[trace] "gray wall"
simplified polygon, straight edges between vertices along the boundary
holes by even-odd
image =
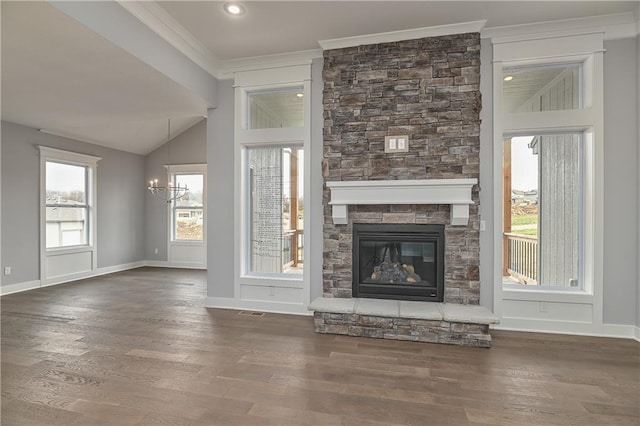
[[[98,267],[106,267],[144,260],[144,228],[143,224],[144,198],[144,157],[43,133],[34,129],[2,121],[2,224],[2,267],[12,266],[12,274],[3,278],[3,285],[39,280],[39,184],[40,174],[39,157],[36,144],[101,157],[97,169],[97,235]]]
[[[637,148],[637,159],[637,194],[638,198],[637,209],[637,221],[636,223],[639,228],[637,237],[637,251],[636,288],[636,327],[640,327],[640,148]],[[636,81],[637,85],[636,110],[636,117],[635,117],[637,125],[636,131],[637,143],[636,147],[640,147],[640,34],[636,38]],[[636,15],[640,17],[640,3],[638,6]]]
[[[144,182],[148,182],[152,179],[157,179],[162,183],[167,181],[167,171],[164,165],[171,164],[202,164],[207,163],[207,148],[206,144],[207,126],[205,118],[182,133],[171,139],[170,143],[165,143],[147,155],[144,161]],[[168,260],[168,214],[167,203],[151,194],[147,191],[144,198],[145,212],[145,260],[164,261]],[[159,254],[154,254],[157,247]]]
[[[604,192],[604,213],[605,217],[604,230],[604,324],[635,324],[635,303],[638,279],[637,268],[630,266],[635,264],[638,258],[637,251],[638,225],[637,218],[638,192],[630,189],[637,178],[638,162],[638,140],[636,136],[638,115],[636,99],[629,95],[637,93],[636,52],[636,41],[632,38],[605,42],[604,65],[604,106],[605,114],[604,167],[605,171]]]
[[[39,240],[39,179],[40,171],[38,149],[34,146],[38,144],[53,146],[46,141],[55,137],[45,135],[35,130],[2,121],[1,125],[2,147],[2,219],[2,268],[10,266],[13,274],[3,276],[2,285],[12,284],[36,280],[40,280],[39,271]]]
[[[605,201],[604,214],[604,324],[640,324],[640,302],[638,298],[638,268],[630,266],[638,263],[638,217],[639,193],[631,186],[639,179],[637,174],[639,163],[637,125],[639,112],[637,101],[630,93],[638,93],[638,50],[636,38],[605,41],[604,70],[605,99],[604,182]],[[482,220],[486,220],[487,231],[481,233],[481,304],[492,308],[493,288],[493,199],[493,152],[494,142],[492,132],[493,110],[492,99],[492,56],[490,40],[482,40],[481,88],[483,99],[481,138],[481,152],[480,191]]]
[[[234,255],[236,251],[234,237],[234,126],[234,97],[233,80],[221,80],[218,86],[219,108],[208,110],[207,130],[208,198],[207,203],[208,209],[207,228],[208,232],[207,261],[208,270],[207,274],[208,282],[207,296],[212,297],[234,298]]]

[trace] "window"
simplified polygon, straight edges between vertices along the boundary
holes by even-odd
[[[564,33],[492,38],[493,48],[494,212],[502,212],[494,215],[494,312],[501,317],[500,328],[571,333],[600,333],[603,321],[603,240],[604,230],[603,160],[605,142],[603,128],[603,37],[601,33],[568,34]]]
[[[503,275],[505,284],[560,288],[565,289],[583,289],[580,271],[582,236],[582,195],[583,139],[581,134],[567,133],[505,138],[503,146],[503,173],[504,177],[503,196],[504,204]]]
[[[41,285],[55,284],[66,281],[71,277],[77,277],[97,269],[96,243],[96,222],[97,165],[101,158],[89,155],[55,149],[43,146],[38,146],[40,157],[40,277]]]
[[[235,72],[235,113],[234,128],[235,156],[234,184],[235,244],[228,249],[234,250],[234,303],[245,308],[260,306],[264,309],[282,312],[304,312],[310,301],[310,275],[305,263],[309,256],[309,231],[307,226],[312,219],[314,200],[310,199],[310,180],[311,124],[309,119],[311,108],[311,65],[305,58],[304,63]],[[262,115],[268,109],[268,117]]]
[[[582,63],[568,63],[566,64],[556,64],[522,67],[507,67],[503,69],[503,112],[508,113],[550,111],[578,109],[582,108],[581,89]]]
[[[185,196],[172,202],[172,241],[203,241],[204,237],[204,205],[203,201],[204,187],[204,175],[200,173],[174,173],[171,178],[172,184],[177,185],[186,186],[189,190]]]
[[[304,125],[303,92],[303,87],[294,87],[272,90],[262,90],[252,91],[248,93],[248,107],[247,116],[248,118],[247,129],[261,129],[295,127],[301,127]]]
[[[546,133],[550,130],[544,124],[539,126],[540,134],[533,132],[515,137],[503,137],[503,240],[502,273],[504,286],[527,286],[531,288],[558,288],[566,290],[584,289],[580,273],[582,234],[581,200],[583,187],[581,172],[584,160],[583,139],[580,133]],[[519,66],[505,66],[502,70],[502,101],[505,125],[511,125],[510,114],[525,113],[536,113],[580,109],[584,93],[581,81],[583,62]]]
[[[603,217],[603,159],[604,153],[603,118],[603,34],[578,34],[512,39],[493,39],[494,126],[496,147],[494,151],[495,210],[501,212],[494,221],[496,231],[495,268],[496,287],[494,292],[496,312],[502,311],[503,323],[508,327],[540,328],[540,323],[532,324],[537,319],[547,320],[543,328],[551,330],[593,331],[602,321],[603,268],[602,263]]]
[[[45,224],[46,230],[45,235],[46,249],[65,247],[87,245],[89,240],[89,208],[88,167],[51,161],[46,161],[45,168]]]
[[[249,272],[258,273],[276,273],[303,274],[304,244],[304,201],[303,197],[304,179],[304,161],[303,148],[299,146],[275,146],[273,147],[252,147],[247,149],[247,154],[249,193],[249,224],[248,228]]]

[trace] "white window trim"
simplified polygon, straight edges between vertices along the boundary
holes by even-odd
[[[235,236],[236,246],[234,250],[234,289],[235,299],[248,302],[252,296],[246,296],[252,288],[267,287],[271,288],[270,295],[275,297],[274,301],[262,300],[257,301],[276,304],[283,303],[277,310],[283,312],[282,306],[292,305],[290,313],[300,313],[299,305],[307,306],[310,302],[310,276],[308,263],[304,268],[302,276],[270,276],[266,274],[257,274],[247,273],[246,254],[248,250],[246,229],[248,204],[246,185],[246,147],[257,146],[299,145],[304,148],[304,194],[311,194],[310,174],[311,168],[310,156],[311,126],[311,66],[307,64],[237,73],[235,77],[235,145],[234,149],[235,173],[234,186]],[[304,126],[300,127],[265,129],[246,129],[247,93],[256,90],[287,88],[297,86],[303,89]],[[275,288],[302,289],[302,300],[278,300]],[[311,235],[306,224],[304,235],[305,258],[309,260],[310,239]],[[305,198],[305,224],[312,223],[313,208]]]
[[[37,146],[40,156],[40,279],[41,285],[47,285],[50,281],[47,277],[47,257],[69,255],[80,253],[91,252],[92,259],[91,266],[91,271],[95,271],[97,267],[97,246],[96,242],[97,228],[97,164],[101,157],[57,149],[39,145]],[[88,193],[87,198],[88,211],[87,218],[89,225],[87,236],[88,240],[86,245],[79,246],[48,248],[46,246],[46,163],[49,161],[85,167],[88,169],[87,184]]]
[[[164,165],[167,171],[167,181],[172,183],[174,174],[203,174],[203,241],[178,240],[174,240],[173,229],[173,203],[167,203],[167,258],[169,262],[173,262],[172,254],[175,247],[201,247],[206,250],[207,232],[207,222],[206,218],[208,214],[207,207],[207,164],[197,164]],[[207,265],[195,265],[205,267]],[[206,260],[206,251],[204,256]]]
[[[604,121],[603,114],[603,34],[580,34],[551,38],[544,36],[525,40],[521,37],[496,38],[492,40],[494,52],[493,81],[494,145],[494,212],[502,212],[502,152],[499,148],[505,135],[569,132],[582,132],[585,154],[583,185],[584,197],[584,225],[582,233],[584,239],[583,264],[584,290],[577,292],[540,289],[522,290],[504,288],[502,281],[502,214],[494,214],[494,312],[503,319],[500,328],[583,333],[601,333],[603,318],[603,229],[604,207],[603,184]],[[522,66],[554,63],[583,62],[583,84],[586,89],[582,109],[573,110],[507,114],[502,111],[503,67]],[[545,319],[546,303],[571,304],[589,306],[591,310],[591,321],[573,321],[570,317]],[[504,318],[503,311],[505,301],[540,303],[541,316],[537,317],[527,314],[520,318]]]

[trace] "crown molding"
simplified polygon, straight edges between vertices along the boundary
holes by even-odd
[[[176,20],[155,1],[137,1],[117,0],[119,5],[184,55],[211,75],[217,78],[220,66],[220,60],[210,51]]]
[[[241,58],[225,60],[221,61],[221,67],[217,77],[220,79],[230,79],[234,78],[234,74],[238,72],[264,69],[268,69],[310,64],[313,59],[322,58],[323,54],[322,50],[318,49],[309,50],[286,53]]]
[[[486,23],[486,20],[475,21],[444,25],[404,30],[373,34],[333,39],[319,41],[320,46],[325,50],[353,47],[364,45],[392,42],[430,37],[434,37],[455,34],[460,34],[474,32],[480,32]]]
[[[549,34],[562,35],[574,35],[580,33],[603,33],[605,40],[611,40],[635,37],[639,32],[640,23],[633,12],[615,14],[542,22],[518,25],[484,28],[481,32],[481,38],[498,39],[502,41],[515,41],[532,38],[532,36],[539,38],[547,38]]]

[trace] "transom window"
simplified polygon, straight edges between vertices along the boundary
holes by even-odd
[[[291,87],[278,89],[258,90],[248,92],[247,96],[248,100],[247,105],[248,109],[247,114],[247,129],[266,129],[277,128],[300,127],[304,126],[303,87]]]
[[[504,67],[503,72],[503,112],[508,113],[552,111],[578,109],[582,108],[582,63],[567,63],[565,64],[555,64],[521,67]]]

